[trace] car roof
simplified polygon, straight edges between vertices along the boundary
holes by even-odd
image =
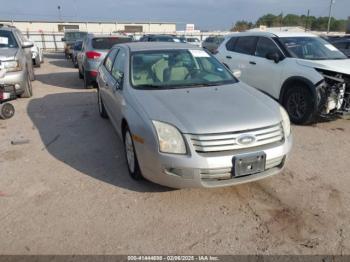
[[[317,37],[317,35],[305,32],[282,32],[277,31],[271,32],[257,32],[254,31],[250,32],[234,33],[227,36],[229,37],[238,36],[236,37],[243,36],[256,36],[275,37]]]
[[[179,49],[202,49],[193,45],[184,43],[166,42],[129,42],[131,43],[127,43],[119,44],[119,46],[124,46],[128,48],[131,52],[140,51],[154,51],[158,50]]]
[[[90,34],[92,33],[88,34],[88,37],[91,38],[108,38],[115,37],[124,38],[122,37],[127,38],[131,38],[130,36],[119,34]]]
[[[0,29],[3,30],[12,31],[17,29],[17,28],[11,25],[5,24],[0,24]]]

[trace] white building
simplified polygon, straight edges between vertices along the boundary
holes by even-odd
[[[135,33],[176,33],[176,24],[167,22],[117,22],[119,21],[111,22],[112,21],[106,22],[91,22],[71,22],[49,21],[14,21],[6,20],[4,21],[0,21],[0,23],[9,24],[15,26],[24,33],[55,33],[64,32],[65,29],[76,29],[81,31],[85,31],[93,33],[109,33],[118,31],[122,32]]]

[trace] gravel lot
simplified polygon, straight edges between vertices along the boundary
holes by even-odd
[[[197,189],[175,190],[159,186],[146,181],[136,182],[129,178],[122,144],[109,122],[99,117],[96,102],[96,90],[83,90],[83,81],[78,79],[78,71],[60,54],[47,54],[45,62],[36,72],[36,80],[33,84],[35,94],[32,99],[20,99],[13,102],[17,110],[14,118],[0,122],[0,254],[214,254],[350,254],[350,170],[350,121],[341,119],[306,127],[293,126],[294,148],[284,173],[262,181],[223,189]],[[29,139],[29,144],[11,145],[11,140]]]

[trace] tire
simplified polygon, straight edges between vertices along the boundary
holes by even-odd
[[[108,115],[105,109],[105,107],[103,101],[101,97],[99,87],[97,91],[98,106],[99,112],[101,117],[105,119],[108,119]]]
[[[30,79],[28,74],[27,73],[27,78],[25,87],[24,88],[24,92],[19,96],[22,98],[29,98],[33,95],[32,86]]]
[[[30,66],[29,75],[30,81],[34,81],[35,79],[34,66],[32,65]]]
[[[310,90],[306,86],[300,85],[295,85],[297,86],[290,87],[285,94],[284,99],[283,105],[288,113],[292,123],[297,124],[303,125],[311,123],[313,121],[315,114],[314,98]]]
[[[79,79],[83,79],[84,77],[80,70],[79,66],[78,69],[79,67],[78,71]]]
[[[93,88],[93,86],[89,79],[89,77],[85,70],[84,71],[83,75],[84,77],[83,76],[84,82],[84,87],[85,89],[89,89]]]
[[[8,119],[12,117],[13,117],[14,113],[15,113],[15,109],[13,105],[9,103],[3,103],[5,104],[0,104],[0,118],[4,119]]]
[[[36,60],[35,58],[35,67],[36,67],[40,68],[41,66],[41,64],[39,56],[38,56]]]
[[[124,137],[124,147],[125,155],[127,162],[128,170],[130,175],[132,179],[136,180],[140,180],[143,178],[138,162],[135,149],[134,144],[131,133],[128,127],[126,127],[123,133],[124,134],[123,139]]]

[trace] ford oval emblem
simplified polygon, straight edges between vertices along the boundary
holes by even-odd
[[[241,136],[237,138],[237,143],[241,145],[248,145],[252,144],[256,141],[256,137],[253,135],[241,135]]]

